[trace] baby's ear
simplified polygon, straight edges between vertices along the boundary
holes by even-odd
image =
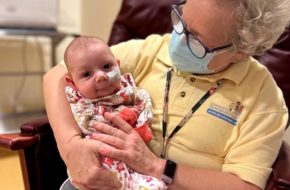
[[[70,75],[68,74],[65,75],[65,80],[68,86],[73,87],[71,88],[75,88],[75,85]]]
[[[120,65],[120,60],[118,59],[116,59],[116,61],[118,64],[119,67]]]

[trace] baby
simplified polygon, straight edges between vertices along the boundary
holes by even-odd
[[[133,78],[130,74],[121,75],[119,68],[119,61],[115,59],[108,46],[101,40],[94,37],[82,36],[76,38],[70,43],[65,52],[64,60],[68,70],[68,74],[65,78],[67,85],[65,92],[75,118],[81,130],[86,138],[91,138],[91,133],[98,133],[91,127],[95,121],[102,122],[112,125],[104,119],[103,114],[106,112],[113,112],[118,114],[135,129],[146,143],[151,140],[152,134],[149,126],[152,119],[152,109],[151,100],[149,94],[144,90],[136,87]],[[120,161],[111,159],[101,155],[102,166],[114,173],[122,184],[122,190],[161,190],[166,189],[166,185],[160,180],[153,177],[140,174],[134,171],[124,163]]]

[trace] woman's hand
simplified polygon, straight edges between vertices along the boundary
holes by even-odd
[[[110,113],[105,113],[105,118],[110,121],[119,128],[112,127],[108,125],[101,123],[96,123],[92,126],[101,133],[94,133],[92,136],[93,139],[100,141],[104,143],[103,145],[99,147],[99,153],[102,155],[125,162],[128,165],[134,170],[144,174],[154,176],[159,178],[163,170],[165,162],[161,159],[156,156],[147,146],[137,132],[126,122],[120,117],[116,114]]]
[[[67,144],[65,157],[64,159],[68,169],[74,186],[81,190],[109,190],[120,189],[121,184],[115,176],[110,172],[102,167],[99,160],[98,151],[98,147],[102,146],[100,142],[89,139],[79,137],[81,136],[76,136]]]

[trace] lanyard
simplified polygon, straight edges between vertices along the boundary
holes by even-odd
[[[213,94],[214,94],[216,90],[220,87],[222,80],[223,79],[216,81],[216,86],[209,89],[200,99],[191,109],[183,118],[173,130],[170,134],[166,140],[166,137],[167,127],[168,109],[169,93],[172,75],[173,70],[174,69],[170,68],[167,73],[166,80],[165,93],[164,97],[163,110],[162,130],[162,148],[161,157],[165,159],[165,154],[166,148],[169,142],[173,137],[183,126],[192,116],[195,112],[205,101],[207,99]]]

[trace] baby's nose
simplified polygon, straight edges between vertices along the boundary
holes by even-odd
[[[96,83],[100,83],[108,80],[108,77],[105,72],[98,72],[95,78],[96,79]]]

